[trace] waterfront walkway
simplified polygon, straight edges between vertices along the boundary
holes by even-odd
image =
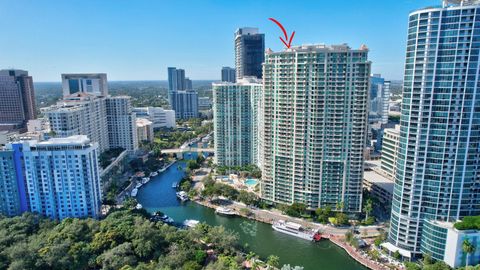
[[[359,253],[359,251],[351,246],[344,242],[342,237],[334,236],[329,236],[328,238],[329,240],[345,250],[348,254],[358,262],[368,268],[374,270],[390,270],[391,268],[378,262],[372,260],[367,257],[366,257]]]

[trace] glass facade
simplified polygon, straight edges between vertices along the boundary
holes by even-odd
[[[479,85],[480,14],[479,6],[454,6],[443,8],[428,8],[411,13],[409,19],[402,107],[401,111],[399,151],[397,160],[389,240],[394,245],[411,253],[413,257],[421,254],[422,231],[431,235],[431,228],[423,228],[427,220],[454,221],[465,216],[480,215],[480,185],[478,173],[480,158],[480,97],[477,90]],[[422,245],[426,250],[430,250],[432,246],[425,241]]]

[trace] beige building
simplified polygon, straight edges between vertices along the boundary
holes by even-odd
[[[138,142],[139,144],[145,141],[149,142],[153,142],[154,136],[153,128],[153,124],[150,120],[143,118],[138,118],[136,119],[136,123]]]

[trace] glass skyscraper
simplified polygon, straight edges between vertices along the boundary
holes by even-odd
[[[443,1],[443,7],[431,7],[410,12],[408,30],[399,148],[396,169],[390,229],[387,246],[391,251],[398,250],[404,257],[413,258],[428,252],[436,259],[443,260],[445,241],[439,240],[446,231],[437,226],[443,222],[454,222],[463,217],[480,214],[480,150],[480,95],[479,91],[480,9],[477,1]]]
[[[366,140],[367,126],[369,81],[371,63],[367,60],[368,50],[365,46],[355,50],[345,45],[310,45],[290,48],[280,52],[267,51],[265,56],[264,75],[262,148],[262,163],[263,172],[261,186],[262,198],[270,202],[289,204],[297,202],[306,204],[310,208],[315,208],[329,206],[340,211],[353,212],[361,212],[363,165],[364,158],[363,153]]]
[[[262,63],[264,62],[265,40],[265,35],[260,33],[259,32],[258,28],[243,27],[245,28],[239,28],[235,33],[235,54],[236,76],[237,81],[245,76],[262,78]]]

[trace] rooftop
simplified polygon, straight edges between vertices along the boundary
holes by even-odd
[[[90,143],[90,141],[86,135],[75,135],[73,136],[61,138],[52,138],[46,141],[38,142],[34,141],[35,143],[30,144],[33,146],[56,145],[63,145],[80,144],[82,145]]]
[[[356,51],[368,52],[369,48],[365,45],[361,45],[359,49],[352,49],[352,48],[348,46],[349,45],[345,43],[343,44],[332,45],[320,44],[306,44],[297,46],[293,46],[284,50],[284,51],[277,52],[273,52],[270,48],[266,50],[266,54],[276,54],[288,52],[300,52],[323,51],[341,52]]]
[[[377,172],[372,170],[373,171],[365,171],[364,174],[364,180],[376,185],[390,193],[393,193],[394,185],[394,181],[393,181],[387,177]]]
[[[241,85],[258,84],[262,84],[262,80],[255,77],[250,77],[246,76],[248,77],[243,77],[242,79],[238,79],[237,82],[233,83],[234,82],[215,82],[211,84],[213,85],[221,86],[230,85]]]

